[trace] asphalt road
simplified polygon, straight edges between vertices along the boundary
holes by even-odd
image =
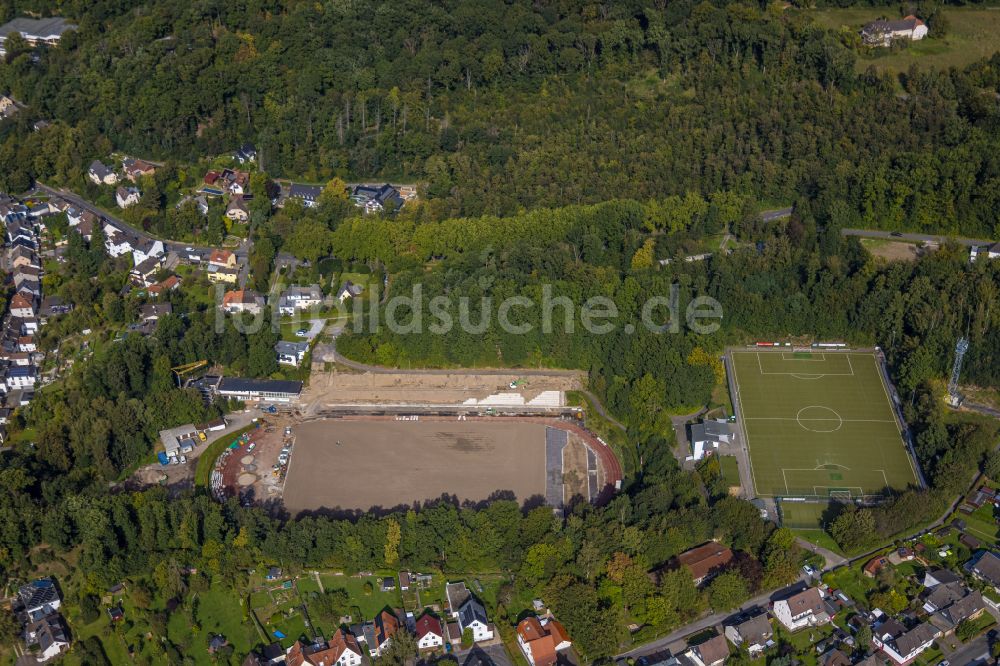
[[[184,258],[191,252],[186,248],[192,248],[203,260],[207,260],[214,247],[200,246],[189,243],[168,240],[157,237],[144,230],[139,229],[127,223],[110,212],[100,208],[73,192],[64,188],[53,188],[37,181],[35,188],[50,195],[60,197],[81,208],[106,219],[123,230],[141,238],[157,239],[162,241],[166,252],[177,252]],[[236,250],[235,253],[240,264],[245,264],[251,244],[249,240],[244,240]],[[241,285],[246,279],[246,271],[241,271]]]
[[[960,666],[982,664],[990,663],[989,646],[989,641],[986,635],[982,635],[961,648],[950,654],[945,655],[946,659],[955,666]]]
[[[858,229],[841,229],[841,235],[877,239],[932,243],[942,244],[949,240],[968,247],[989,245],[995,242],[990,240],[960,238],[936,235],[893,232]]]
[[[780,590],[768,592],[757,596],[743,604],[738,610],[722,613],[716,613],[704,617],[680,628],[667,635],[622,654],[616,655],[615,659],[622,658],[633,658],[658,652],[664,649],[669,645],[690,635],[722,623],[728,618],[758,608],[765,608],[773,601],[785,598],[805,588],[805,578],[804,573],[794,584]]]
[[[766,211],[762,211],[760,214],[761,219],[765,222],[773,221],[791,216],[793,209],[791,206],[786,208],[778,209]]]

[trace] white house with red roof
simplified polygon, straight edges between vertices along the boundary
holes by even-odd
[[[444,645],[444,628],[440,619],[429,613],[425,613],[415,622],[415,634],[417,641],[418,649],[423,650],[432,649]]]
[[[516,626],[518,644],[525,657],[531,666],[554,666],[558,660],[558,653],[569,648],[572,644],[564,627],[558,622],[551,618],[527,617]]]

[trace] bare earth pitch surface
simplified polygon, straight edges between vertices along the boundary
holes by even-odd
[[[749,450],[752,474],[758,496],[828,495],[832,492],[850,492],[852,496],[881,493],[887,486],[899,490],[918,483],[911,459],[906,451],[887,391],[873,354],[839,352],[735,351],[731,354],[738,394],[737,405]]]
[[[443,493],[474,501],[485,500],[498,491],[512,491],[519,502],[545,493],[545,425],[530,423],[493,423],[409,421],[344,421],[333,419],[308,422],[295,427],[295,441],[284,489],[284,505],[292,515],[308,510],[389,508],[418,501],[438,499]]]

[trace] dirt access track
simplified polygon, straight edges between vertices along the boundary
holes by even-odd
[[[470,399],[483,400],[492,394],[518,392],[527,403],[546,391],[582,390],[585,382],[585,373],[578,371],[523,369],[442,370],[430,369],[405,370],[363,365],[349,360],[332,351],[320,356],[313,365],[310,382],[300,398],[303,413],[314,414],[325,407],[360,404],[395,405],[460,404]],[[336,363],[334,369],[328,371],[323,368],[323,360]],[[517,389],[510,389],[510,383],[519,381]]]

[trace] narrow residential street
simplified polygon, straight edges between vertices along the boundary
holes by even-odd
[[[685,637],[703,630],[720,624],[730,617],[760,607],[767,607],[772,601],[788,597],[805,588],[805,577],[803,573],[795,583],[779,590],[767,592],[751,599],[746,602],[737,610],[721,613],[713,613],[680,628],[662,637],[626,652],[619,654],[614,658],[633,658],[654,653],[662,650],[671,644]]]

